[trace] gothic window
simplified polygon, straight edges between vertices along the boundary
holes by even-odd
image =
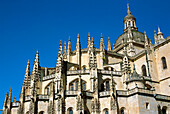
[[[78,78],[69,83],[69,90],[73,91],[77,91],[78,89],[79,83],[79,79]],[[87,90],[86,89],[86,81],[82,80],[81,81],[83,91]]]
[[[110,90],[110,86],[109,81],[106,81],[106,91],[109,91]]]
[[[163,57],[161,58],[162,62],[163,69],[166,69],[167,67],[166,59],[167,58]]]
[[[29,111],[27,111],[26,114],[29,114]]]
[[[146,70],[146,66],[144,65],[142,65],[142,74],[143,76],[147,76]]]

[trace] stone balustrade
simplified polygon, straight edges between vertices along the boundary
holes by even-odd
[[[43,76],[43,80],[47,80],[55,78],[55,74],[50,74],[52,75],[48,75],[44,77]]]
[[[78,91],[73,91],[67,90],[66,93],[66,95],[77,95],[78,93]]]
[[[49,99],[49,96],[47,95],[38,95],[38,98],[44,100]]]
[[[102,97],[106,96],[110,96],[110,91],[102,91],[104,92],[99,92],[99,96]]]
[[[67,71],[67,75],[71,75],[82,74],[89,74],[91,72],[88,70],[70,70],[72,71]]]
[[[107,74],[112,75],[110,74],[114,75],[118,75],[118,76],[122,75],[122,72],[118,71],[114,71],[104,70],[97,70],[97,72],[103,74]]]

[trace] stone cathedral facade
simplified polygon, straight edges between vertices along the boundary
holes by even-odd
[[[39,63],[39,52],[37,51],[33,67],[32,73],[30,73],[30,64],[28,60],[25,74],[25,78],[23,83],[21,92],[19,97],[19,101],[16,101],[16,96],[12,102],[11,88],[6,95],[3,107],[3,114],[170,114],[170,41],[170,37],[164,38],[162,33],[158,27],[158,32],[154,31],[154,44],[152,44],[146,33],[139,32],[136,23],[136,18],[131,13],[129,6],[127,9],[127,14],[124,19],[124,33],[119,36],[112,47],[109,37],[106,50],[105,46],[102,34],[101,33],[100,48],[96,48],[93,38],[88,34],[87,48],[83,49],[82,50],[79,35],[77,37],[76,50],[72,50],[70,37],[67,46],[65,42],[63,46],[61,40],[60,42],[57,60],[55,68],[50,68],[42,67]]]

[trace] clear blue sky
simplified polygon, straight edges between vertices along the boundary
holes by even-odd
[[[43,67],[55,67],[59,44],[59,40],[68,41],[68,37],[71,37],[72,44],[72,48],[75,49],[76,41],[76,37],[79,32],[82,48],[86,48],[88,31],[94,38],[96,48],[99,47],[100,38],[100,34],[103,33],[105,45],[107,46],[107,39],[108,35],[111,39],[112,44],[123,32],[123,20],[126,15],[126,8],[127,0],[47,0],[1,0],[0,3],[0,71],[0,110],[3,104],[6,92],[12,87],[12,96],[17,95],[17,100],[19,97],[19,95],[24,78],[25,68],[26,68],[27,60],[30,59],[31,69],[32,67],[36,51],[38,48],[40,55],[40,65]],[[142,32],[146,30],[148,37],[153,41],[154,31],[159,26],[164,34],[164,37],[170,36],[170,15],[169,10],[170,0],[129,0],[131,12],[136,17],[138,30]]]

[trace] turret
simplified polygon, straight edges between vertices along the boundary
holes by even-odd
[[[129,27],[133,30],[137,30],[136,23],[136,18],[132,15],[131,14],[130,7],[129,9],[129,4],[127,4],[127,15],[125,17],[123,23],[124,21],[124,32],[126,32],[128,27]]]
[[[111,48],[111,44],[109,36],[108,38],[108,45],[107,50],[109,51],[113,50]]]

